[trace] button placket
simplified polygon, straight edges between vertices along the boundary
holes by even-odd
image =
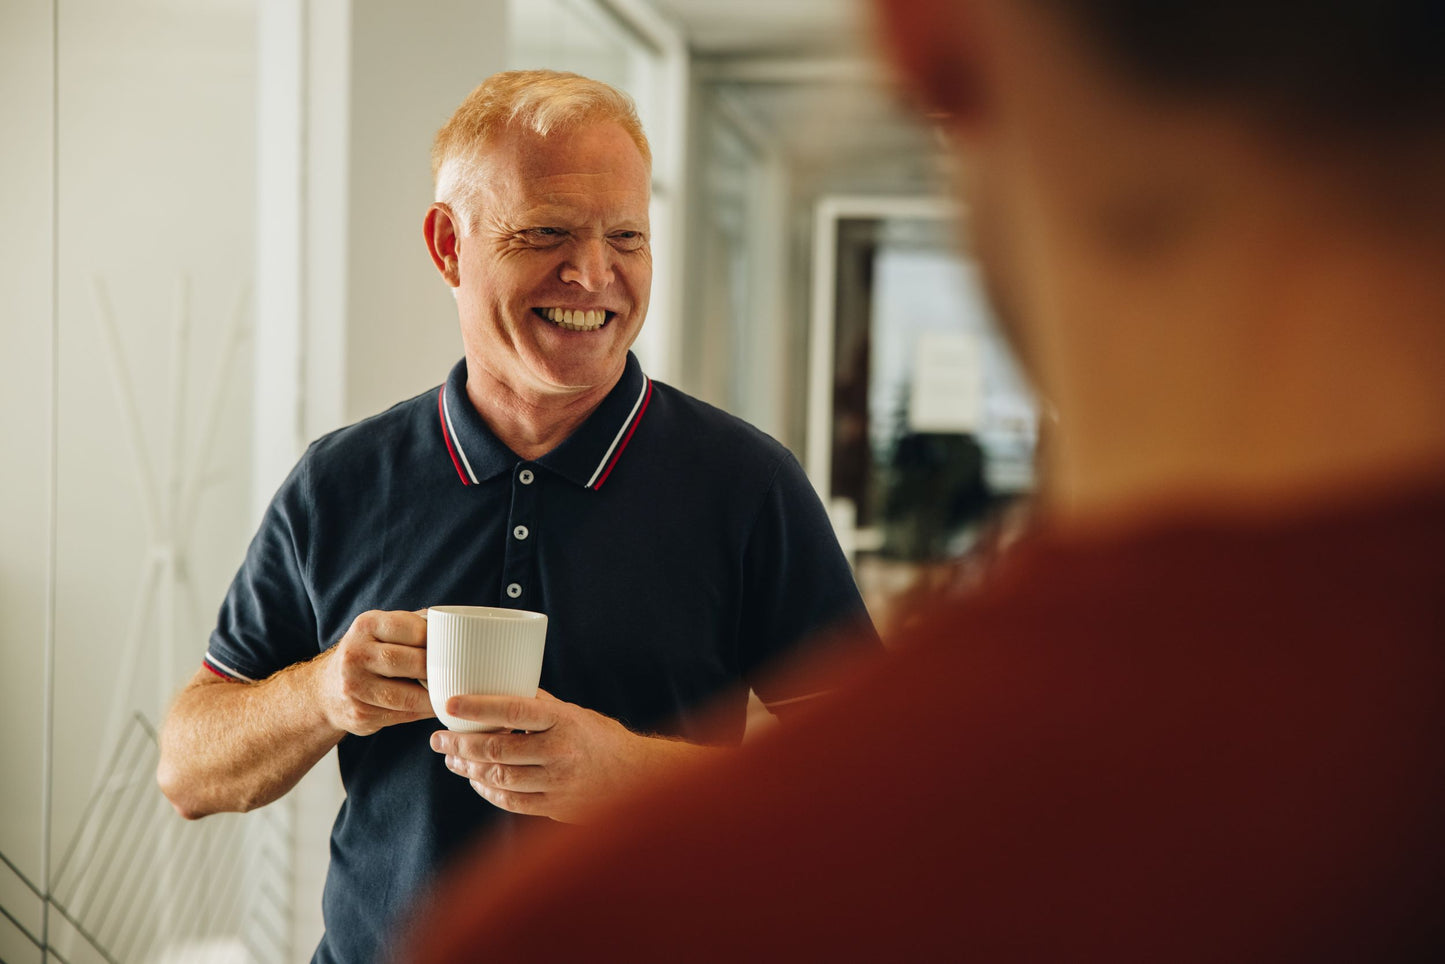
[[[502,575],[503,595],[502,605],[519,604],[526,608],[535,608],[541,606],[539,574],[536,569],[535,541],[532,537],[541,493],[536,471],[520,465],[514,472]]]

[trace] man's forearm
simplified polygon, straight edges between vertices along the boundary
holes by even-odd
[[[276,800],[290,790],[311,767],[339,742],[344,733],[330,724],[315,695],[314,664],[300,664],[257,683],[195,680],[181,692],[167,717],[160,736],[160,762],[157,778],[163,792],[183,818],[192,819],[218,812],[251,810]]]
[[[639,761],[639,776],[664,776],[678,767],[720,759],[735,751],[737,747],[694,743],[680,737],[651,734],[637,734],[644,742],[644,759]]]

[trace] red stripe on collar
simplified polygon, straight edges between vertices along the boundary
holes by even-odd
[[[443,394],[447,388],[444,383],[438,394],[438,415],[445,444],[453,465],[463,485],[471,484],[463,470],[454,447],[452,439],[446,423],[446,419],[443,407]]]
[[[602,474],[592,486],[593,490],[599,490],[605,482],[629,443],[649,405],[652,392],[652,382],[648,378],[645,393],[640,407],[633,419],[630,427]]]

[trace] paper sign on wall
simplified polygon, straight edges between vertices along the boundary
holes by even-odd
[[[982,350],[979,338],[971,333],[928,332],[919,334],[916,342],[908,414],[909,430],[915,432],[968,433],[977,431],[982,418],[983,382]]]

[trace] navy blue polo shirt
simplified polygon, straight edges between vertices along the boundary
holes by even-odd
[[[878,643],[825,512],[795,458],[780,444],[740,420],[647,377],[630,354],[624,375],[594,413],[562,444],[537,460],[521,460],[493,435],[466,396],[466,363],[458,362],[444,385],[313,443],[274,497],[223,604],[204,660],[212,670],[238,680],[259,680],[336,644],[356,616],[365,610],[416,610],[433,605],[489,605],[541,611],[550,617],[541,686],[559,698],[599,711],[638,731],[700,739],[703,711],[711,728],[721,699],[729,739],[740,739],[745,721],[745,682],[768,704],[811,695],[777,690],[765,670],[816,632],[851,622],[866,646]],[[439,724],[429,720],[343,738],[337,750],[347,795],[334,825],[324,903],[327,930],[314,962],[358,964],[375,959],[396,920],[449,856],[484,829],[499,833],[530,819],[496,809],[446,768],[427,741]]]

